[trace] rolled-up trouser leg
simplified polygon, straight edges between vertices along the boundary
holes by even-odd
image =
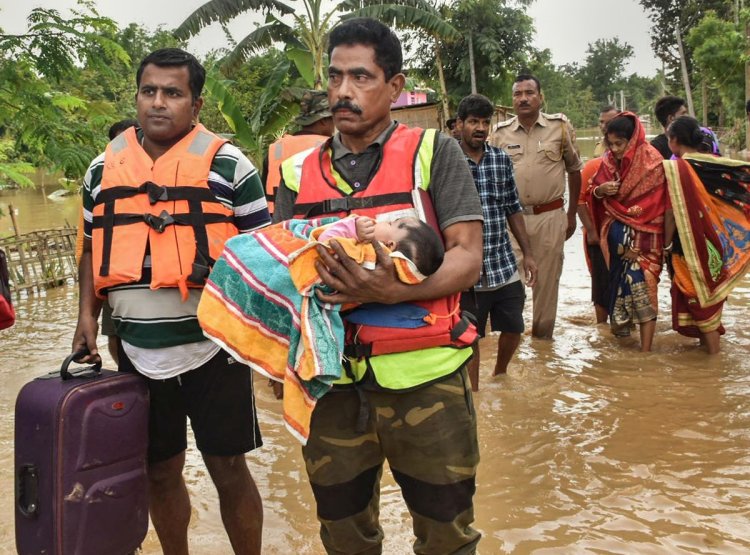
[[[418,554],[470,554],[475,552],[481,534],[470,526],[474,519],[473,504],[476,471],[479,459],[475,414],[465,368],[447,379],[416,391],[404,393],[371,393],[370,398],[380,440],[394,477],[401,487],[404,499],[413,518],[413,527],[416,538],[413,551]]]
[[[380,481],[384,458],[371,417],[364,434],[355,431],[360,402],[356,390],[331,391],[318,401],[312,416],[310,438],[302,451],[317,506],[317,514],[321,525],[320,534],[324,547],[329,555],[379,555],[382,551],[383,532],[378,522]]]

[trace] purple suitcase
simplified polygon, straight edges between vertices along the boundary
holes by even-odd
[[[66,369],[76,354],[66,358],[60,371],[36,379],[25,385],[18,394],[15,412],[15,523],[17,552],[21,555],[123,555],[133,552],[145,538],[148,526],[147,457],[148,429],[148,387],[138,375],[101,370],[101,363],[73,373]]]

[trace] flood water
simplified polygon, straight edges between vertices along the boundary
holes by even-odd
[[[710,358],[691,340],[670,332],[668,278],[663,274],[660,314],[653,353],[640,354],[636,339],[615,339],[606,326],[596,326],[589,300],[589,280],[583,259],[579,232],[567,244],[555,341],[534,340],[526,334],[506,377],[490,378],[497,336],[484,338],[480,391],[475,394],[481,453],[475,501],[477,528],[484,534],[478,550],[482,555],[503,553],[744,554],[750,551],[750,337],[747,314],[750,306],[750,280],[746,279],[726,304],[721,354]],[[0,481],[4,494],[0,500],[0,553],[13,553],[13,418],[15,397],[25,381],[57,368],[70,347],[77,309],[76,287],[68,286],[17,300],[17,326],[0,333],[0,366],[5,380],[0,392]],[[246,457],[265,501],[264,554],[324,554],[317,535],[315,511],[298,444],[280,425],[280,407],[262,380],[257,380],[257,400],[265,446]],[[189,451],[186,474],[194,509],[190,527],[191,553],[201,555],[232,553],[220,520],[217,496],[195,449]],[[398,555],[411,553],[410,517],[388,472],[383,480],[381,520],[386,534],[384,553]],[[144,544],[144,554],[160,553],[153,529]],[[60,203],[58,214],[75,214],[75,198]],[[36,218],[38,228],[63,224],[62,220],[43,222]]]

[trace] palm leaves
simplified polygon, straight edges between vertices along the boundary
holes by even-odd
[[[210,0],[193,12],[174,32],[177,39],[185,40],[196,34],[203,28],[215,22],[226,23],[238,15],[247,11],[273,11],[283,14],[289,14],[294,12],[293,8],[278,0]]]
[[[458,30],[445,20],[438,11],[438,7],[422,0],[396,0],[390,3],[384,4],[373,1],[365,2],[358,2],[354,0],[346,0],[340,4],[340,8],[348,11],[341,18],[345,19],[356,17],[369,17],[377,19],[388,25],[398,28],[417,29],[425,32],[434,37],[439,37],[449,41],[459,39],[461,35]]]
[[[206,87],[210,95],[216,99],[224,118],[235,133],[235,140],[247,149],[256,162],[262,151],[261,146],[270,139],[269,134],[280,133],[297,110],[294,94],[280,94],[291,65],[289,61],[293,62],[307,86],[322,89],[326,81],[325,68],[327,36],[336,15],[341,19],[353,17],[373,17],[397,27],[424,30],[432,36],[451,40],[459,38],[459,32],[443,19],[438,9],[425,0],[395,0],[384,4],[374,0],[342,0],[333,9],[323,12],[322,0],[301,0],[301,9],[295,9],[280,0],[211,0],[193,12],[174,32],[176,38],[187,39],[211,23],[218,22],[223,25],[236,16],[247,11],[265,11],[265,21],[236,44],[229,54],[220,63],[221,71],[226,74],[253,55],[278,43],[285,44],[286,62],[278,64],[267,80],[265,92],[249,119],[244,118],[238,103],[232,98],[229,82],[214,74],[207,79]],[[279,16],[292,16],[293,25],[286,23]]]
[[[223,78],[217,70],[208,72],[205,86],[206,90],[217,103],[220,111],[225,120],[234,133],[233,140],[246,151],[257,167],[259,167],[268,146],[273,137],[281,132],[290,120],[295,116],[299,109],[298,101],[291,95],[282,93],[287,78],[291,61],[283,60],[274,69],[265,80],[264,92],[259,99],[251,117],[247,118],[230,90],[232,82]]]

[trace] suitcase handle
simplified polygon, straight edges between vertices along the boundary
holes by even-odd
[[[60,375],[63,380],[67,380],[76,376],[68,371],[69,364],[76,359],[89,354],[88,349],[84,348],[67,356],[61,366]],[[97,362],[85,370],[92,371],[96,373],[101,373],[102,362],[100,357]]]
[[[20,466],[17,476],[16,487],[16,497],[17,507],[20,513],[26,517],[33,517],[37,515],[38,511],[38,484],[39,478],[37,466],[33,464],[25,464]]]

